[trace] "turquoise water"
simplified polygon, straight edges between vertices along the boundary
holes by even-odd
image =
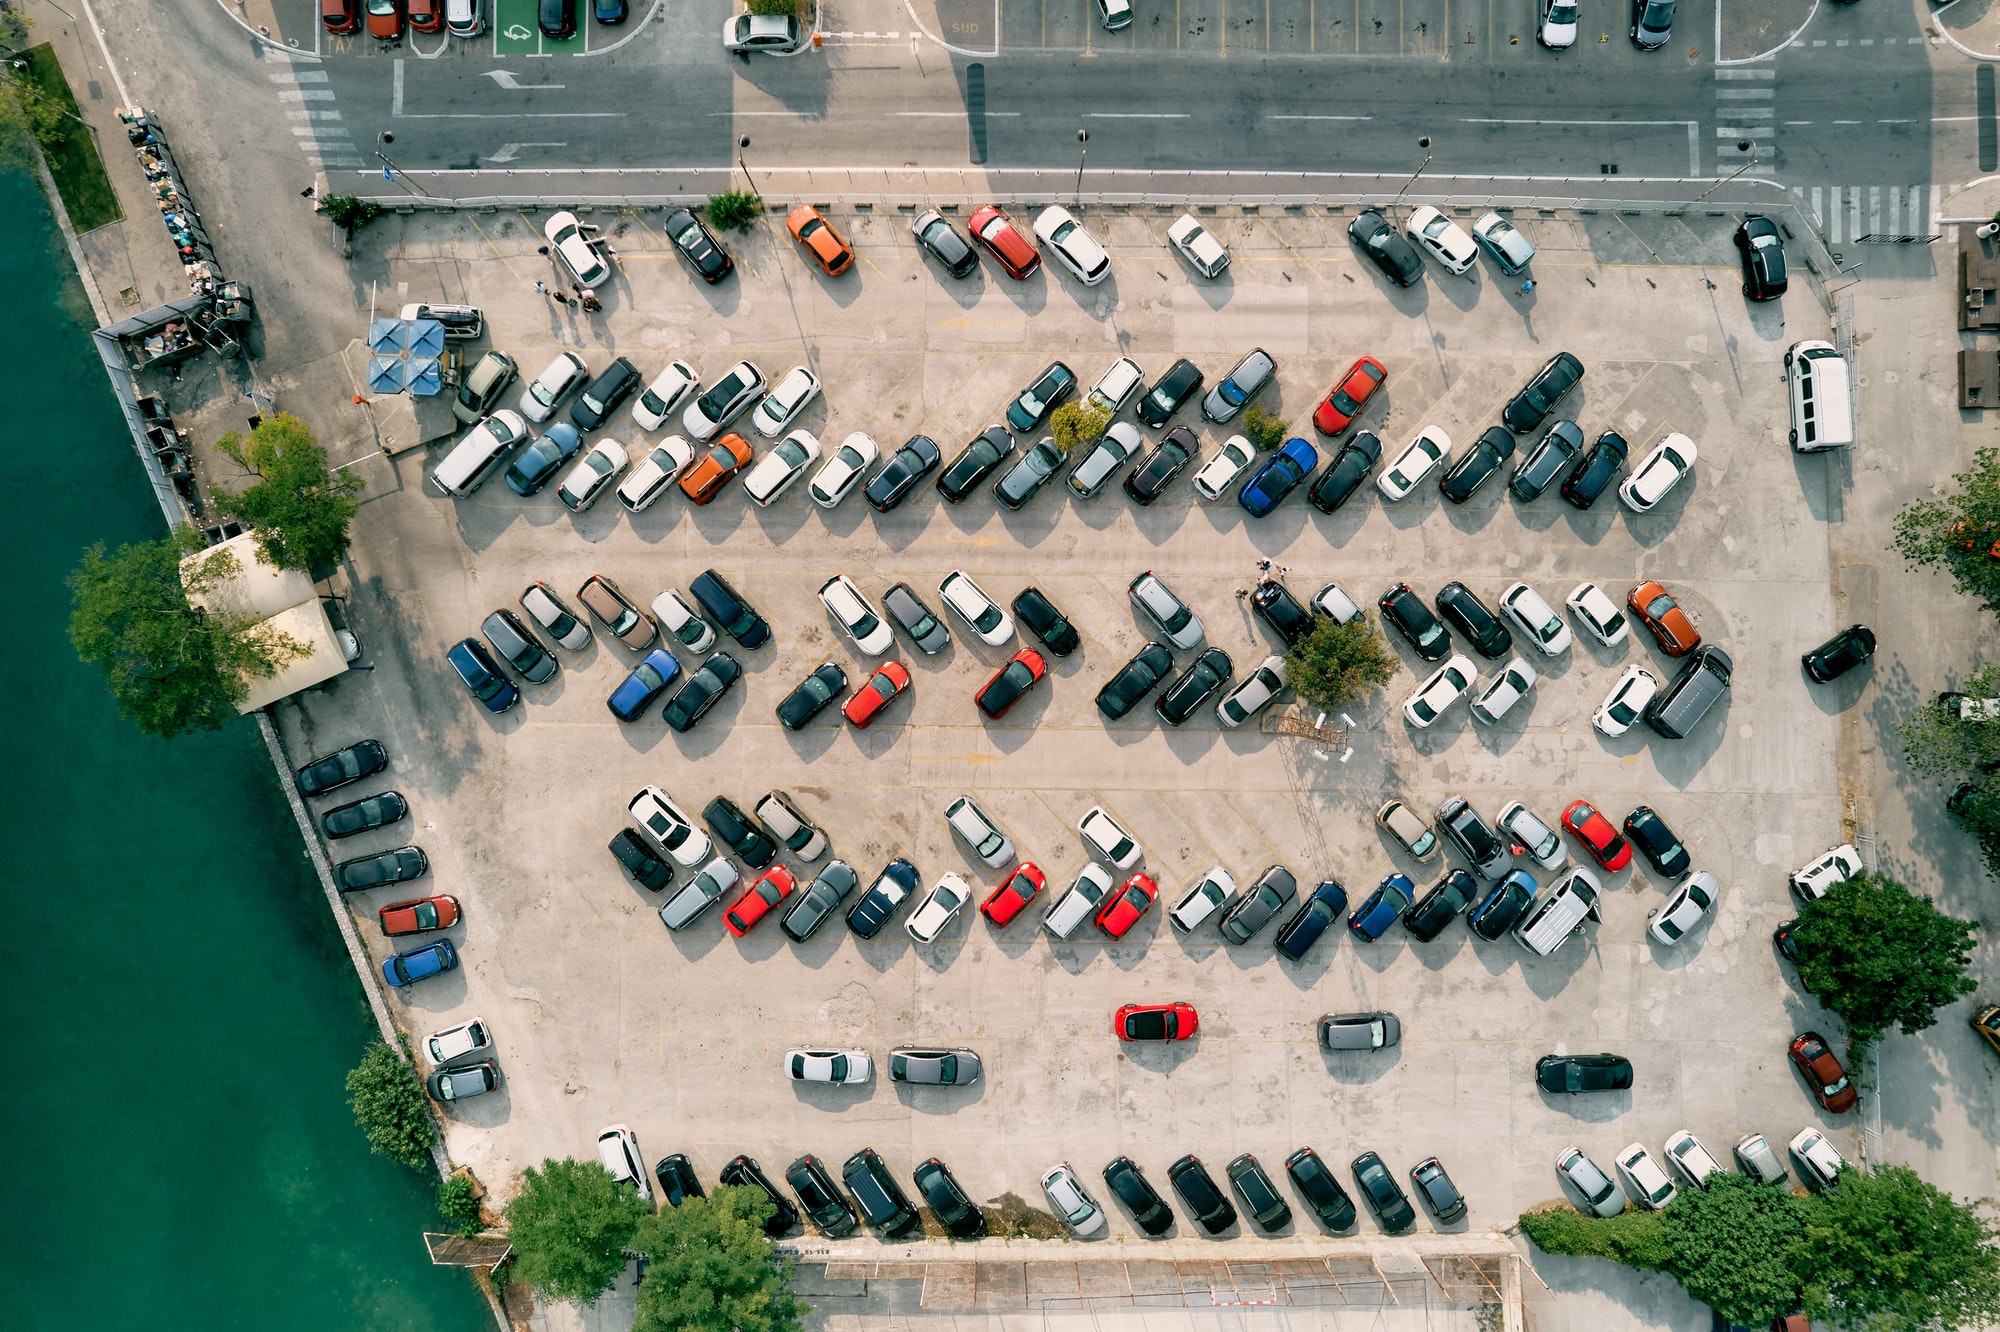
[[[0,286],[9,296],[0,334],[15,507],[0,524],[5,590],[0,606],[0,810],[4,810],[7,918],[0,939],[0,1063],[6,1081],[0,1150],[0,1329],[81,1329],[490,1330],[493,1319],[465,1273],[429,1266],[420,1232],[436,1226],[433,1180],[370,1154],[346,1104],[343,1078],[375,1031],[253,723],[168,744],[148,739],[117,717],[95,671],[78,663],[66,640],[66,575],[87,543],[148,539],[165,531],[82,323],[88,309],[41,195],[26,181],[0,175]]]

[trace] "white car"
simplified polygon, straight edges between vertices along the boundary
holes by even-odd
[[[837,1085],[856,1085],[868,1082],[872,1077],[873,1067],[869,1054],[862,1050],[790,1050],[784,1057],[783,1068],[792,1081],[829,1083]]]
[[[1790,876],[1790,885],[1802,901],[1812,901],[1824,897],[1832,887],[1856,877],[1864,868],[1860,855],[1852,844],[1842,844],[1818,857]]]
[[[765,508],[778,499],[810,466],[819,456],[819,441],[807,430],[797,430],[788,435],[753,465],[743,478],[742,485],[754,503]]]
[[[1412,493],[1423,480],[1450,455],[1452,445],[1448,435],[1437,427],[1427,425],[1378,480],[1378,488],[1387,501],[1400,501]]]
[[[1223,908],[1237,894],[1238,886],[1230,872],[1220,864],[1212,867],[1182,897],[1169,914],[1170,924],[1182,934],[1189,934]]]
[[[632,408],[633,421],[643,430],[650,431],[662,429],[669,418],[699,386],[699,373],[685,361],[675,360],[670,362],[639,395]]]
[[[653,1199],[651,1180],[641,1158],[635,1134],[627,1125],[615,1124],[604,1128],[597,1137],[597,1144],[600,1160],[615,1182],[629,1185],[635,1188],[643,1200],[650,1204]]]
[[[1695,870],[1684,875],[1672,894],[1663,906],[1648,913],[1649,935],[1662,944],[1675,944],[1700,923],[1714,907],[1720,892],[1719,880],[1706,871]]]
[[[636,513],[647,509],[666,491],[692,459],[693,447],[683,436],[669,435],[654,445],[621,482],[616,493],[621,504],[629,511]]]
[[[669,587],[652,601],[650,609],[664,634],[692,653],[706,652],[716,641],[716,631],[687,601],[676,589]]]
[[[1170,645],[1179,650],[1189,650],[1200,644],[1205,636],[1205,627],[1199,616],[1160,579],[1148,569],[1128,586],[1128,601],[1157,627]]]
[[[1496,828],[1511,838],[1515,855],[1525,854],[1546,871],[1560,870],[1569,858],[1559,833],[1518,800],[1504,806],[1496,822]]]
[[[815,503],[824,508],[835,508],[860,481],[865,472],[879,457],[879,448],[875,441],[863,431],[850,434],[833,453],[832,457],[822,466],[810,485],[808,493]]]
[[[682,417],[683,430],[693,441],[704,442],[715,436],[724,426],[742,412],[764,387],[766,381],[761,369],[752,361],[737,362],[722,379],[715,382],[689,405]]]
[[[1014,633],[1013,620],[962,570],[953,570],[940,582],[940,593],[947,606],[956,614],[989,646],[1000,646],[1009,641]]]
[[[1406,224],[1406,232],[1410,240],[1454,274],[1463,276],[1477,260],[1477,247],[1469,234],[1434,206],[1422,205],[1413,210]]]
[[[1559,1153],[1555,1163],[1558,1173],[1584,1196],[1591,1213],[1600,1218],[1616,1217],[1625,1210],[1627,1200],[1617,1184],[1578,1147],[1572,1146]]]
[[[1122,871],[1131,869],[1141,857],[1142,849],[1128,831],[1101,806],[1093,806],[1079,821],[1078,830],[1086,844],[1094,853]]]
[[[561,647],[574,652],[580,651],[591,643],[592,633],[588,625],[567,609],[546,585],[538,581],[528,586],[521,595],[521,603],[538,625],[548,632]]]
[[[1123,465],[1142,450],[1144,441],[1137,427],[1126,421],[1114,421],[1090,447],[1072,469],[1067,479],[1067,486],[1080,498],[1092,498],[1101,491]]]
[[[431,1067],[441,1067],[455,1060],[492,1049],[493,1043],[490,1033],[481,1019],[476,1017],[461,1024],[432,1034],[422,1042],[422,1052]]]
[[[1084,285],[1096,285],[1109,276],[1111,266],[1108,254],[1067,209],[1057,205],[1045,209],[1034,219],[1033,228],[1038,241]]]
[[[1645,708],[1653,699],[1659,688],[1659,679],[1645,668],[1637,665],[1628,665],[1623,671],[1606,700],[1592,717],[1593,726],[1608,737],[1622,736],[1639,720]]]
[[[1219,723],[1226,728],[1237,728],[1272,701],[1286,686],[1286,664],[1284,656],[1272,655],[1264,659],[1252,672],[1217,703],[1215,711]]]
[[[629,460],[625,449],[613,439],[605,438],[600,440],[569,470],[558,490],[558,497],[571,511],[580,512],[588,509],[624,470]]]
[[[1663,1155],[1668,1166],[1690,1186],[1705,1188],[1707,1176],[1724,1174],[1722,1168],[1690,1130],[1682,1129],[1672,1134],[1665,1143]]]
[[[805,862],[815,861],[825,854],[831,845],[822,829],[813,825],[782,790],[772,790],[754,806],[755,815],[769,833],[793,855]]]
[[[1092,918],[1101,903],[1113,889],[1113,880],[1107,871],[1093,861],[1086,863],[1070,886],[1044,914],[1042,927],[1057,939],[1067,939],[1086,921]]]
[[[1536,33],[1538,43],[1548,49],[1559,50],[1573,46],[1577,38],[1579,0],[1542,0],[1542,16]]]
[[[1170,242],[1188,264],[1206,278],[1215,279],[1229,266],[1230,257],[1225,247],[1190,214],[1184,212],[1170,224],[1167,234]]]
[[[1256,453],[1247,438],[1241,435],[1234,435],[1225,440],[1217,453],[1205,462],[1192,479],[1193,486],[1203,497],[1211,501],[1216,500],[1238,479],[1254,459]]]
[[[1506,588],[1500,599],[1501,608],[1545,656],[1556,657],[1572,645],[1572,633],[1562,619],[1539,594],[1525,583],[1518,582]]]
[[[1469,706],[1474,719],[1491,724],[1497,723],[1506,712],[1527,693],[1537,680],[1537,673],[1521,655],[1515,653],[1500,671],[1496,678]]]
[[[586,381],[590,372],[586,363],[576,352],[563,351],[545,369],[525,386],[518,403],[518,410],[529,422],[544,422],[571,391]]]
[[[758,434],[767,439],[778,438],[821,392],[820,381],[806,366],[797,366],[788,372],[769,392],[752,413],[752,422]]]
[[[801,49],[807,39],[805,30],[797,17],[789,14],[759,15],[746,13],[733,16],[726,21],[722,31],[722,43],[726,51],[737,53],[765,52],[778,55],[787,54]]]
[[[971,889],[963,878],[954,872],[945,872],[906,921],[905,928],[910,937],[921,943],[931,943],[970,899]]]
[[[1648,1209],[1659,1210],[1671,1203],[1677,1195],[1677,1188],[1642,1143],[1634,1142],[1621,1150],[1615,1158],[1615,1164],[1621,1179],[1631,1197]]]
[[[1105,412],[1114,418],[1143,387],[1143,374],[1137,363],[1128,357],[1120,357],[1098,379],[1086,395],[1085,405]]]
[[[1312,607],[1329,618],[1336,624],[1344,624],[1358,617],[1362,613],[1359,605],[1335,582],[1329,582],[1316,593],[1312,600]]]
[[[693,869],[702,865],[711,855],[712,848],[708,836],[659,788],[648,786],[641,789],[628,804],[628,812],[651,841],[684,868]]]
[[[573,275],[579,286],[596,288],[611,277],[611,267],[589,235],[598,228],[592,226],[587,229],[572,212],[566,210],[555,213],[545,222],[544,233],[554,252]]]
[[[1087,1193],[1069,1165],[1060,1161],[1042,1175],[1040,1183],[1053,1209],[1079,1238],[1086,1237],[1106,1231],[1108,1224],[1103,1210]]]
[[[1620,498],[1629,510],[1642,513],[1650,511],[1685,477],[1689,475],[1697,458],[1697,448],[1687,435],[1671,432],[1650,450],[1619,488]]]
[[[1838,1173],[1847,1163],[1819,1129],[1808,1127],[1795,1136],[1789,1144],[1792,1155],[1801,1166],[1801,1178],[1818,1192],[1830,1188],[1836,1183]]]
[[[1622,611],[1595,583],[1585,582],[1578,585],[1566,599],[1565,605],[1585,631],[1604,647],[1614,648],[1627,639],[1629,628]]]
[[[818,596],[825,608],[859,649],[867,656],[879,656],[893,646],[894,640],[892,630],[874,610],[853,582],[845,574],[836,574],[819,588]]]
[[[1014,858],[1015,850],[1010,840],[969,796],[960,796],[945,809],[945,820],[948,826],[988,868],[1001,868]]]
[[[1426,729],[1448,708],[1477,683],[1477,672],[1473,662],[1462,654],[1454,653],[1431,674],[1403,705],[1403,714],[1410,726]]]

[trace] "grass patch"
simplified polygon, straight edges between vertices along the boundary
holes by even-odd
[[[80,233],[124,218],[90,127],[76,119],[79,109],[71,89],[50,44],[43,43],[19,54],[30,66],[21,76],[49,110],[65,114],[34,116],[37,138],[73,227]]]

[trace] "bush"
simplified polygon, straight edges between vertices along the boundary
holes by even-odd
[[[351,241],[357,229],[378,217],[381,211],[380,205],[354,196],[332,195],[320,200],[319,211],[326,215],[335,225],[343,229],[346,239]]]
[[[1367,687],[1384,685],[1397,673],[1399,662],[1364,615],[1340,625],[1328,619],[1318,619],[1311,633],[1286,653],[1286,679],[1300,698],[1323,708],[1337,708],[1358,697]]]
[[[459,1235],[475,1235],[483,1229],[480,1205],[473,1180],[468,1174],[461,1173],[450,1176],[440,1184],[437,1200],[439,1211]]]
[[[410,1066],[398,1051],[380,1040],[371,1045],[360,1064],[347,1075],[346,1084],[353,1110],[374,1151],[417,1170],[430,1166],[430,1150],[438,1138],[426,1098]]]
[[[1078,444],[1094,442],[1102,435],[1110,422],[1110,414],[1099,408],[1075,402],[1063,404],[1055,409],[1050,418],[1051,432],[1057,446],[1066,454]]]
[[[1684,1189],[1663,1215],[1665,1239],[1673,1254],[1667,1270],[1678,1279],[1690,1296],[1709,1305],[1717,1314],[1734,1323],[1765,1325],[1776,1315],[1795,1309],[1800,1288],[1792,1270],[1792,1254],[1806,1227],[1809,1204],[1781,1186],[1761,1183],[1739,1174],[1710,1175],[1707,1188]]]
[[[1252,405],[1245,413],[1242,419],[1242,430],[1246,437],[1260,450],[1269,450],[1277,447],[1286,439],[1287,431],[1284,423],[1260,406]]]
[[[805,16],[803,0],[746,0],[749,14],[761,16],[775,16],[788,15],[797,17],[803,20]]]
[[[506,1208],[509,1236],[517,1256],[519,1279],[552,1300],[590,1303],[606,1292],[623,1272],[627,1262],[624,1252],[641,1220],[651,1210],[631,1187],[615,1182],[599,1161],[545,1160],[539,1170],[531,1167],[523,1172],[523,1190]]]
[[[1599,1257],[1628,1266],[1665,1271],[1672,1256],[1663,1227],[1663,1214],[1630,1209],[1615,1218],[1588,1218],[1566,1205],[1522,1215],[1519,1219],[1521,1230],[1548,1254]]]
[[[765,207],[761,197],[752,191],[733,188],[710,196],[705,209],[709,222],[723,229],[744,232],[764,213]]]

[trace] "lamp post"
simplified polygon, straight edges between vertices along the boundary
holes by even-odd
[[[1087,154],[1088,135],[1086,129],[1079,129],[1077,136],[1081,146],[1080,151],[1079,164],[1074,192],[1077,208],[1081,208],[1080,188]]]
[[[383,130],[376,135],[375,156],[382,162],[384,179],[397,183],[412,194],[421,196],[426,193],[422,188],[408,181],[383,150],[386,145],[393,144],[395,139],[393,131]]]
[[[1722,185],[1734,180],[1755,164],[1757,143],[1751,139],[1739,139],[1736,144],[1737,151],[1748,155],[1744,163],[1729,175],[1715,182],[1692,202],[1697,203],[1706,198]]]
[[[744,135],[739,137],[738,144],[737,165],[742,171],[752,194],[757,194],[758,190],[744,160],[743,151],[751,145],[750,136]]]
[[[1416,181],[1431,162],[1433,155],[1429,150],[1432,143],[1431,137],[1427,135],[1419,137],[1418,146],[1425,150],[1425,155],[1415,171],[1410,178],[1391,201],[1389,207],[1394,208],[1404,194]]]

